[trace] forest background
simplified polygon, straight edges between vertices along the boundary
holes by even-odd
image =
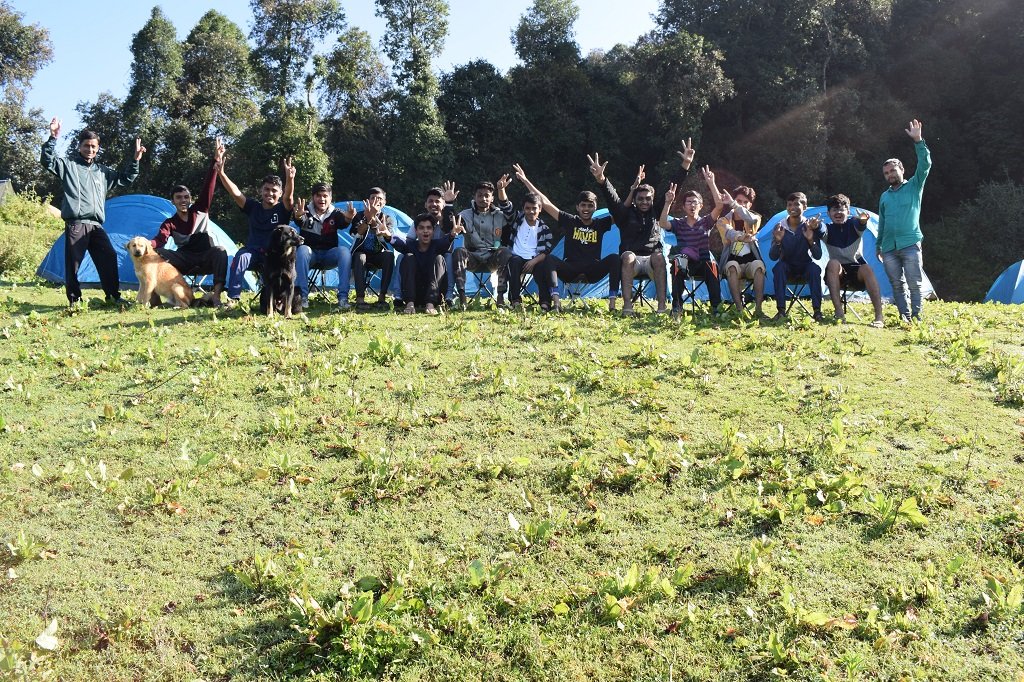
[[[166,196],[173,183],[199,186],[215,136],[224,136],[231,147],[228,172],[247,192],[287,154],[296,156],[299,197],[316,181],[332,182],[336,199],[361,198],[372,184],[387,188],[389,203],[409,213],[419,208],[425,189],[452,178],[464,190],[521,162],[534,182],[563,208],[571,208],[580,189],[594,189],[584,154],[597,151],[610,162],[609,175],[619,188],[629,184],[641,163],[660,192],[676,164],[680,138],[693,137],[700,165],[711,164],[723,188],[746,183],[758,190],[757,209],[768,215],[782,208],[787,193],[803,190],[814,204],[836,191],[849,195],[856,205],[873,209],[884,186],[879,168],[886,157],[899,156],[913,173],[913,151],[903,129],[910,118],[921,118],[934,162],[924,199],[925,265],[941,298],[979,300],[999,271],[1024,255],[1024,234],[1017,226],[1024,209],[1024,3],[1005,0],[661,0],[652,31],[629,44],[583,54],[573,34],[580,7],[574,0],[535,0],[509,32],[519,63],[504,71],[481,59],[438,73],[432,64],[449,37],[446,0],[375,0],[376,12],[388,25],[378,44],[364,29],[350,25],[338,0],[251,0],[252,17],[245,29],[212,9],[181,39],[159,6],[131,40],[132,64],[125,98],[101,92],[76,108],[84,126],[101,131],[106,162],[120,163],[131,140],[140,135],[149,147],[139,179],[128,191]],[[36,161],[48,119],[26,103],[34,74],[53,57],[48,32],[0,0],[0,174],[11,178],[17,190],[59,196],[59,188]],[[243,216],[218,192],[213,211],[216,221],[237,238],[244,236]],[[494,40],[503,30],[493,26],[460,40]]]

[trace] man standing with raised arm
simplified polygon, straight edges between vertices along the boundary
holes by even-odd
[[[248,216],[249,230],[244,247],[236,252],[229,269],[228,288],[229,306],[237,304],[241,294],[243,278],[247,270],[262,266],[271,233],[277,225],[289,223],[292,212],[295,170],[291,157],[286,157],[282,162],[286,178],[282,188],[281,178],[273,174],[263,178],[260,188],[260,201],[245,197],[237,186],[226,174],[226,156],[222,156],[219,178],[222,185],[243,212]]]
[[[899,159],[893,158],[884,162],[882,170],[889,187],[881,196],[879,203],[877,249],[892,287],[894,299],[902,320],[908,322],[913,318],[920,319],[922,303],[923,264],[921,244],[923,236],[920,226],[920,213],[924,186],[932,164],[929,150],[922,136],[922,123],[915,119],[910,122],[905,132],[913,140],[918,162],[915,175],[908,179],[904,179],[904,166]],[[908,288],[910,302],[909,309],[907,302]]]
[[[60,179],[64,195],[60,214],[65,223],[65,285],[69,306],[74,306],[80,301],[82,294],[77,272],[86,252],[91,256],[100,278],[107,302],[125,306],[130,304],[120,296],[117,255],[103,227],[106,195],[116,186],[129,186],[139,175],[139,162],[146,149],[139,138],[135,139],[133,160],[126,163],[120,172],[95,161],[100,148],[100,136],[92,130],[84,130],[78,135],[79,144],[77,152],[72,160],[56,157],[55,148],[62,124],[55,116],[49,124],[50,138],[42,145],[40,162],[45,169]]]
[[[588,157],[591,173],[597,182],[620,232],[621,283],[625,290],[622,314],[629,317],[633,314],[631,290],[634,276],[647,275],[655,282],[658,313],[666,313],[666,262],[663,252],[662,230],[657,223],[664,199],[655,199],[654,187],[647,184],[637,184],[632,202],[622,202],[614,187],[604,174],[608,161],[601,163],[598,153]],[[683,149],[677,152],[682,161],[682,171],[675,184],[680,184],[687,174],[695,154],[691,141],[683,141]],[[643,170],[642,166],[637,178],[643,180]]]

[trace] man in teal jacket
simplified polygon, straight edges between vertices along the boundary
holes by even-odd
[[[918,162],[915,175],[908,179],[904,179],[904,168],[900,159],[889,159],[883,165],[883,174],[890,187],[881,195],[878,214],[877,251],[883,262],[887,276],[891,284],[896,305],[902,320],[920,319],[922,301],[923,265],[921,243],[923,237],[920,227],[920,214],[924,185],[931,167],[930,153],[922,135],[922,123],[916,119],[910,122],[906,132],[914,142]],[[907,295],[909,289],[910,305],[908,310]]]
[[[77,272],[86,252],[90,254],[98,272],[107,302],[123,305],[129,305],[120,295],[117,256],[103,225],[106,194],[116,186],[129,186],[139,174],[139,161],[146,150],[138,137],[135,141],[134,160],[127,163],[120,172],[95,162],[100,147],[98,134],[90,130],[80,132],[78,151],[72,159],[56,157],[55,150],[61,126],[60,122],[55,116],[50,123],[50,137],[42,146],[40,162],[44,168],[60,179],[64,194],[61,211],[62,218],[65,222],[65,284],[69,305],[74,306],[82,296]]]

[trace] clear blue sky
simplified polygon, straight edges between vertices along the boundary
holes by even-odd
[[[212,8],[226,15],[247,33],[252,26],[248,0],[205,0],[168,0],[162,3],[133,0],[112,0],[96,2],[85,0],[13,0],[12,7],[23,16],[23,21],[47,28],[53,45],[53,61],[36,75],[29,94],[29,105],[43,109],[45,119],[60,116],[67,131],[80,124],[74,109],[76,103],[95,100],[99,92],[108,91],[121,98],[126,94],[131,62],[130,45],[134,34],[144,25],[157,4],[176,26],[179,40],[184,39],[200,17]],[[434,66],[442,72],[475,59],[485,59],[504,70],[517,62],[509,34],[533,2],[529,0],[511,0],[504,2],[480,2],[468,0],[450,0],[449,33],[445,50]],[[651,15],[657,10],[658,0],[577,0],[581,15],[576,25],[577,40],[585,54],[594,49],[608,49],[618,43],[630,43],[654,27]],[[379,44],[385,26],[374,14],[373,0],[342,2],[349,24],[367,30]],[[481,39],[481,30],[491,35]]]

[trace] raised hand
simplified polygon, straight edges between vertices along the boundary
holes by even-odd
[[[525,184],[528,180],[525,172],[519,164],[513,164],[513,168],[515,173],[515,177],[521,182]]]
[[[355,216],[357,212],[354,207],[351,201],[347,203],[346,209],[340,211],[342,214],[349,223],[351,223]]]
[[[495,184],[496,190],[500,192],[505,190],[511,183],[511,176],[506,173],[499,178]]]
[[[868,223],[870,219],[870,215],[867,211],[861,210],[858,214],[858,218],[860,222],[864,224]]]
[[[821,224],[821,220],[817,217],[813,217],[804,224],[803,235],[807,241],[813,243],[814,237]]]
[[[300,221],[303,217],[305,213],[306,201],[300,197],[297,202],[294,203],[293,208],[293,216],[296,221]]]
[[[218,136],[215,140],[214,160],[223,166],[226,150],[222,137]]]
[[[631,186],[631,190],[636,190],[639,186],[644,180],[646,176],[645,171],[645,165],[643,164],[639,166],[636,177],[634,182]]]
[[[376,233],[378,237],[388,242],[391,239],[392,235],[387,225],[386,221],[380,219],[374,228]]]
[[[457,236],[465,233],[465,226],[462,220],[460,215],[456,215],[454,221],[453,227],[451,231],[451,236]]]
[[[675,198],[677,190],[677,184],[671,183],[665,193],[665,197],[664,202],[666,206],[671,206]]]
[[[284,170],[286,177],[290,179],[294,179],[296,174],[296,170],[293,161],[293,156],[286,156],[282,161],[282,166]]]
[[[720,190],[720,194],[721,200],[724,206],[731,206],[733,202],[733,199],[731,195],[728,191],[723,189],[724,190]]]
[[[59,137],[59,135],[61,128],[61,121],[57,117],[53,117],[49,125],[51,137],[55,138]]]
[[[594,153],[592,157],[588,153],[587,157],[590,167],[590,171],[597,182],[602,183],[605,181],[605,170],[608,163],[606,160],[602,165],[598,153]]]
[[[695,156],[695,149],[692,144],[692,138],[688,138],[685,140],[681,140],[682,149],[676,153],[681,158],[683,169],[689,169]]]
[[[443,194],[442,199],[447,203],[454,203],[459,193],[459,192],[455,190],[455,183],[452,181],[445,181],[442,185]]]
[[[710,168],[710,166],[704,166],[701,170],[702,176],[709,187],[715,186],[715,176],[713,172]]]
[[[775,227],[772,232],[773,241],[776,243],[781,243],[783,239],[785,231],[781,220]]]
[[[919,120],[915,119],[908,124],[908,127],[905,131],[915,143],[921,141],[922,137],[922,124]]]
[[[147,150],[142,144],[141,138],[135,138],[135,146],[134,157],[135,161],[139,161],[143,155]]]

